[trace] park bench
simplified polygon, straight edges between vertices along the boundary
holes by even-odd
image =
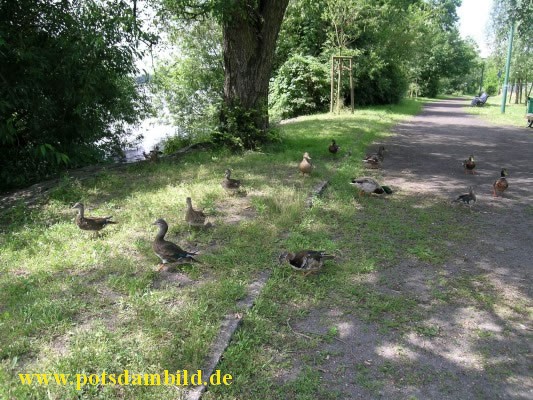
[[[489,96],[485,93],[483,93],[479,96],[474,98],[471,103],[471,106],[483,106],[486,102]]]

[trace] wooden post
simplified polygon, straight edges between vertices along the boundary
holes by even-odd
[[[349,61],[350,81],[350,87],[351,107],[351,112],[353,115],[354,111],[354,95],[353,76],[353,69],[352,58],[350,58]]]
[[[343,64],[342,59],[339,59],[338,64],[338,73],[337,92],[337,114],[341,113],[340,112],[340,92],[342,80],[342,68]]]
[[[355,103],[354,94],[353,69],[353,58],[348,56],[332,56],[331,79],[330,104],[330,112],[334,112],[335,107],[334,104],[335,78],[337,78],[336,97],[336,112],[340,114],[341,97],[342,75],[343,68],[349,70],[350,76],[350,85],[351,107],[351,112],[354,113],[354,101]],[[349,68],[345,66],[345,61],[349,61]],[[335,77],[335,68],[338,69],[337,73],[337,77]]]

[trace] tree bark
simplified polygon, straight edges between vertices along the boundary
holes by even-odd
[[[241,107],[245,110],[253,111],[255,126],[264,132],[268,127],[268,91],[276,42],[287,5],[289,0],[239,0],[236,11],[223,21],[223,49],[225,74],[224,89],[224,103],[227,108]],[[224,120],[224,109],[221,114],[221,119]]]

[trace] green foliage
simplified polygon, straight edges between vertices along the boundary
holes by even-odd
[[[222,38],[220,26],[212,19],[185,24],[179,23],[169,28],[171,42],[178,47],[179,57],[173,57],[157,67],[154,79],[154,86],[157,98],[168,107],[174,124],[182,129],[189,140],[205,140],[213,133],[218,123],[219,109],[222,102],[224,75],[222,60]]]
[[[39,179],[68,165],[76,166],[102,159],[105,155],[119,149],[126,136],[126,125],[134,123],[141,117],[146,106],[143,96],[137,91],[133,77],[135,72],[134,59],[137,55],[135,44],[138,40],[153,40],[136,29],[134,13],[120,1],[59,2],[50,0],[22,0],[15,2],[0,2],[0,82],[0,153],[0,187],[4,188],[23,184],[31,180]]]
[[[262,120],[263,114],[263,110],[247,109],[239,105],[231,105],[233,106],[222,105],[220,121],[218,128],[213,134],[212,138],[214,143],[221,146],[225,146],[233,150],[238,151],[253,149],[258,149],[261,145],[271,141],[272,135],[268,130],[260,129],[258,121]]]
[[[280,68],[270,87],[270,97],[271,111],[274,117],[285,118],[293,117],[299,115],[310,114],[325,111],[329,100],[329,87],[328,70],[327,66],[315,57],[309,56],[294,55],[287,60]]]
[[[325,5],[324,1],[308,0],[290,1],[281,28],[277,45],[274,66],[275,71],[288,60],[292,55],[301,54],[317,57],[322,53],[324,44],[327,38],[328,24],[325,18],[323,17]]]
[[[461,90],[465,89],[464,84],[469,74],[479,69],[479,64],[475,44],[466,40],[461,39],[455,23],[457,19],[455,8],[458,2],[454,0],[434,0],[416,12],[418,23],[414,25],[418,33],[418,38],[410,64],[410,78],[420,87],[422,96],[435,97],[440,93]]]

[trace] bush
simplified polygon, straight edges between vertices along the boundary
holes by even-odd
[[[289,118],[301,115],[322,112],[326,110],[329,99],[329,87],[328,67],[316,58],[311,56],[294,55],[287,60],[280,68],[277,75],[271,84],[269,101],[271,105],[271,113],[274,118]]]
[[[0,3],[0,74],[2,82],[0,88],[0,189],[25,185],[31,181],[43,178],[68,166],[73,167],[97,161],[120,148],[127,136],[127,124],[133,124],[142,117],[147,107],[144,96],[138,91],[133,76],[136,72],[134,60],[138,38],[131,34],[135,21],[131,10],[118,1],[101,2],[95,1],[76,2],[43,0],[21,0]],[[142,38],[147,39],[140,31]]]

